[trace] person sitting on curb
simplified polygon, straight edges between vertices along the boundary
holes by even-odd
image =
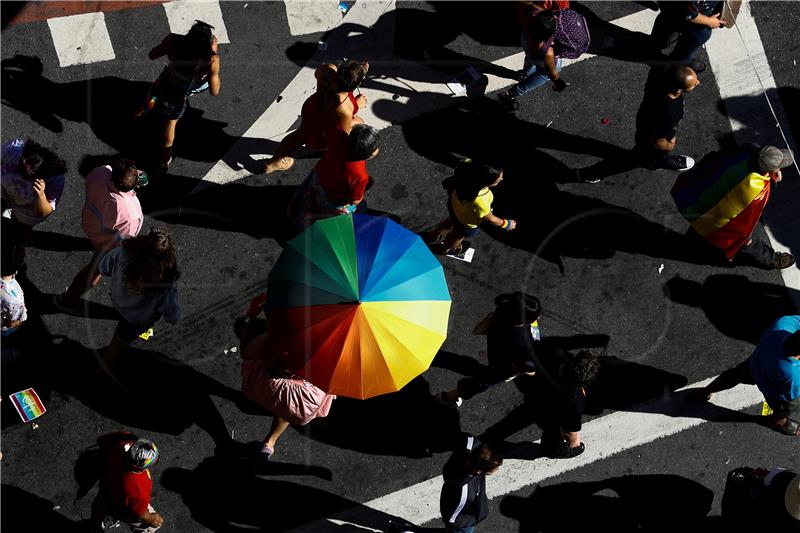
[[[490,446],[482,443],[475,437],[467,434],[465,446],[454,452],[443,467],[443,483],[440,496],[440,513],[447,533],[473,533],[477,524],[484,520],[488,515],[488,499],[486,494],[485,477],[496,472],[503,462],[502,457],[492,450]]]
[[[487,334],[487,355],[489,363],[488,369],[482,375],[465,377],[459,380],[455,389],[438,394],[434,398],[439,405],[446,407],[459,407],[465,399],[469,399],[500,383],[511,380],[522,374],[533,376],[536,370],[536,344],[538,340],[538,325],[534,325],[541,313],[541,304],[536,297],[519,292],[508,294],[501,294],[495,298],[496,308],[490,319]]]
[[[764,334],[752,354],[740,364],[723,372],[709,384],[692,392],[692,398],[698,401],[710,401],[713,393],[729,389],[741,383],[757,385],[773,412],[766,422],[767,426],[786,435],[800,436],[800,315],[789,315],[778,319]]]

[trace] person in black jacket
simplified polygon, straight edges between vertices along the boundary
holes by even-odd
[[[541,304],[536,297],[520,292],[497,295],[495,299],[496,308],[491,317],[487,333],[487,353],[489,364],[487,369],[478,375],[461,378],[454,389],[442,392],[434,397],[437,404],[444,407],[459,407],[465,399],[469,399],[500,383],[511,380],[521,374],[533,376],[536,370],[536,361],[535,348],[540,339],[538,321],[541,311]]]
[[[467,435],[465,447],[455,451],[443,467],[443,475],[444,481],[440,498],[440,510],[447,533],[473,533],[477,524],[488,516],[488,500],[485,489],[485,476],[494,473],[502,465],[503,459],[493,451],[489,445],[483,444],[475,437]]]

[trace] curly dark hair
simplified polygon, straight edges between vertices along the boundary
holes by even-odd
[[[45,179],[49,177],[64,174],[66,171],[66,163],[54,152],[30,139],[25,141],[20,161],[20,174],[31,180],[39,177]],[[27,176],[27,172],[23,171],[23,166],[30,170],[31,174]]]
[[[600,365],[597,355],[588,350],[583,350],[571,356],[566,366],[564,377],[570,382],[584,388],[589,386],[594,380],[600,369]]]
[[[149,234],[133,237],[125,240],[122,245],[129,258],[124,273],[126,284],[129,290],[134,293],[140,293],[147,290],[162,290],[178,279],[179,273],[177,266],[176,250],[169,233],[164,228],[151,228]]]

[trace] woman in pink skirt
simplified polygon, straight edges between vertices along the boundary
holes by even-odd
[[[277,440],[290,424],[305,425],[315,418],[327,416],[335,396],[326,393],[309,382],[295,377],[282,367],[286,353],[275,353],[270,342],[268,324],[266,332],[259,332],[254,320],[262,310],[266,299],[266,294],[261,294],[252,300],[244,320],[244,326],[241,336],[242,360],[242,392],[246,397],[272,412],[274,416],[270,430],[261,447],[258,458],[259,462],[269,460],[273,453]]]

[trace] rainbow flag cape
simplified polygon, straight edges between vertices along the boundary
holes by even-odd
[[[670,192],[679,211],[699,234],[731,260],[741,247],[747,242],[767,203],[770,193],[770,178],[751,171],[747,163],[753,151],[748,149],[732,154],[720,156],[700,163],[690,170],[680,175]]]
[[[24,422],[29,422],[39,417],[47,411],[33,388],[29,388],[10,395],[9,398]]]

